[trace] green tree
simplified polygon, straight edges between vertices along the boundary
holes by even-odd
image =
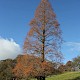
[[[11,59],[8,59],[0,61],[0,79],[3,80],[11,80],[14,75],[13,76],[12,70],[14,67],[16,62],[14,62],[16,61]]]
[[[72,61],[68,61],[65,66],[66,66],[66,71],[72,71],[73,69],[73,65]]]
[[[78,70],[76,71],[80,70],[80,56],[76,56],[78,57],[73,58],[73,68],[75,71]]]

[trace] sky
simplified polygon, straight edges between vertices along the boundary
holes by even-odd
[[[21,51],[23,44],[24,41],[28,31],[29,31],[30,27],[29,24],[32,18],[33,20],[35,11],[41,0],[0,0],[0,60],[10,58],[14,58],[19,54],[21,54]],[[80,8],[79,10],[80,6],[80,0],[49,0],[52,6],[57,17],[58,22],[60,23],[60,27],[63,33],[62,34],[62,35],[64,42],[62,45],[62,49],[61,50],[63,54],[64,58],[63,62],[65,63],[66,62],[69,60],[73,60],[71,59],[79,55],[80,55]]]

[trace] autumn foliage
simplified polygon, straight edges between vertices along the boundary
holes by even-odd
[[[58,58],[60,59],[62,55],[61,56],[60,48],[62,41],[61,35],[62,33],[60,29],[58,21],[56,20],[56,16],[54,12],[53,11],[51,4],[50,5],[49,0],[41,0],[41,1],[37,9],[36,9],[34,18],[31,20],[30,25],[30,31],[28,33],[24,42],[24,48],[23,48],[25,53],[34,54],[40,56],[42,59],[43,62],[45,59],[46,54],[47,56],[51,55],[52,56],[55,58],[52,59]],[[48,53],[49,55],[47,55]]]
[[[54,68],[52,64],[50,62],[46,61],[47,57],[49,60],[48,56],[52,56],[52,58],[49,58],[53,60],[58,59],[62,59],[61,50],[60,52],[60,48],[62,41],[61,33],[62,35],[62,33],[60,29],[58,21],[56,20],[56,16],[54,12],[53,11],[51,4],[50,5],[49,0],[41,0],[41,1],[37,9],[36,9],[34,18],[31,20],[30,25],[30,31],[28,33],[24,42],[23,50],[26,55],[22,55],[24,56],[18,58],[16,67],[15,67],[13,71],[16,75],[16,76],[21,77],[27,78],[31,76],[31,77],[35,77],[40,76],[44,78],[39,80],[45,80],[45,78],[46,76],[51,74],[53,72]],[[35,55],[32,55],[33,54]]]
[[[27,54],[23,55],[19,57],[18,57],[16,66],[15,67],[13,70],[13,74],[14,73],[16,77],[21,78],[27,78],[31,77],[44,76],[44,75],[47,76],[53,73],[55,70],[53,66],[53,64],[49,63],[51,62],[45,61],[42,63],[40,58],[33,55],[25,55]]]

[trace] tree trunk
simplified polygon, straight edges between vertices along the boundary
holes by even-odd
[[[36,78],[38,79],[36,80],[45,80],[45,76],[40,76]]]

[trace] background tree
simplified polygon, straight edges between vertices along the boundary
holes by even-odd
[[[73,63],[73,67],[74,71],[80,71],[80,56],[78,56],[72,59],[74,60],[72,61]]]
[[[66,66],[66,71],[72,71],[73,69],[73,62],[72,61],[68,61],[65,66]]]
[[[0,61],[0,79],[3,80],[12,80],[12,78],[14,75],[12,72],[12,70],[14,67],[16,63],[16,61],[11,59],[8,59]]]
[[[37,9],[36,10],[34,18],[31,20],[30,24],[31,28],[30,26],[30,31],[29,31],[24,43],[24,52],[29,54],[33,54],[32,53],[38,56],[41,56],[42,59],[41,60],[43,63],[45,60],[46,56],[53,56],[53,60],[54,60],[56,56],[58,60],[58,58],[61,59],[62,57],[60,50],[60,47],[62,42],[61,33],[61,29],[60,31],[58,20],[57,22],[56,17],[55,13],[54,13],[52,8],[51,5],[48,0],[41,0],[41,1]]]
[[[61,73],[66,72],[74,71],[73,70],[73,62],[72,61],[68,61],[65,65],[63,64],[61,64],[58,68],[58,69]]]
[[[58,69],[60,73],[64,73],[66,70],[67,72],[66,67],[66,66],[62,64],[62,65],[59,66]]]

